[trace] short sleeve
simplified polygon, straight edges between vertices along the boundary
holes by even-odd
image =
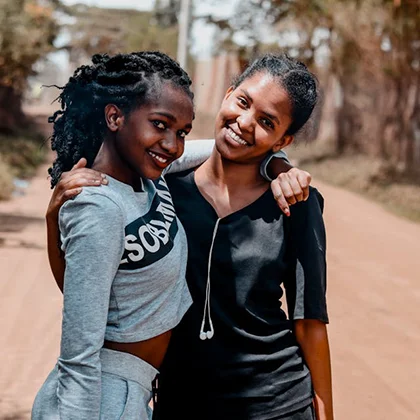
[[[290,239],[292,260],[295,268],[285,282],[286,295],[290,319],[315,319],[328,323],[326,296],[327,281],[326,276],[326,235],[324,222],[322,217],[324,202],[322,195],[312,187],[307,201],[298,203],[291,207],[290,226]]]
[[[57,393],[60,418],[94,419],[99,418],[101,394],[101,370],[99,354],[103,345],[108,313],[111,288],[123,253],[124,221],[122,210],[110,199],[102,194],[86,192],[87,188],[77,197],[65,203],[60,211],[59,221],[66,264],[64,280],[64,299],[60,356],[58,360],[58,386]]]

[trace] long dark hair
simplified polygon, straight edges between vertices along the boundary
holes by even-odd
[[[84,65],[78,68],[65,86],[60,88],[62,91],[58,99],[61,104],[61,109],[55,112],[48,121],[54,124],[51,140],[51,149],[57,152],[57,157],[49,171],[52,187],[56,185],[62,173],[69,170],[82,157],[86,157],[89,168],[93,163],[103,141],[106,130],[106,124],[104,116],[104,109],[107,104],[112,103],[118,106],[126,113],[143,104],[147,104],[152,97],[159,94],[162,82],[169,81],[174,85],[182,89],[193,99],[193,95],[190,89],[191,80],[186,72],[180,67],[178,63],[165,54],[153,51],[146,51],[127,54],[119,54],[111,57],[106,54],[97,54],[92,57],[92,65]]]

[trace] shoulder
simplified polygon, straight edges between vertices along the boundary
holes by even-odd
[[[304,229],[310,225],[317,225],[322,228],[324,224],[323,219],[324,199],[321,193],[314,187],[310,187],[310,192],[307,200],[296,204],[291,206],[291,212],[290,221],[291,225],[296,227],[298,230]]]
[[[99,187],[84,187],[80,194],[64,203],[60,210],[59,217],[61,223],[67,224],[71,221],[74,223],[86,222],[89,220],[95,220],[108,223],[112,221],[113,225],[123,221],[123,212],[118,195],[106,186]]]
[[[170,189],[185,186],[193,186],[194,182],[194,169],[189,169],[176,173],[166,174],[164,177],[167,184]]]
[[[314,187],[309,187],[309,195],[307,200],[303,201],[291,206],[291,215],[297,215],[301,216],[311,211],[319,212],[322,215],[324,208],[324,199],[321,193]]]
[[[95,206],[99,205],[105,209],[107,208],[120,209],[120,200],[118,195],[112,189],[107,186],[89,187],[83,187],[83,188],[80,194],[69,200],[63,204],[62,209],[69,208],[85,206],[91,204]]]

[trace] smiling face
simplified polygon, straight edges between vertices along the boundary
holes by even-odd
[[[184,150],[185,137],[191,129],[194,114],[192,100],[184,91],[167,82],[163,84],[159,95],[151,102],[135,109],[127,115],[122,115],[120,110],[113,105],[108,105],[105,111],[109,129],[115,132],[115,148],[119,159],[119,172],[124,172],[122,178],[126,179],[135,176],[152,179],[157,179],[168,165],[181,156]]]
[[[229,88],[217,116],[215,128],[216,148],[224,158],[237,162],[261,162],[269,151],[277,151],[288,144],[293,140],[293,136],[285,135],[292,121],[290,100],[287,93],[281,86],[277,80],[267,73],[257,73],[245,80],[236,88]]]

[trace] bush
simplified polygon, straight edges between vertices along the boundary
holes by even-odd
[[[0,153],[3,157],[3,161],[10,167],[12,176],[23,178],[28,178],[34,175],[37,167],[44,162],[47,151],[47,148],[44,143],[44,138],[38,134],[33,135],[25,134],[21,134],[14,136],[1,134],[0,137]]]
[[[2,155],[0,153],[0,200],[5,200],[10,198],[12,194],[14,188],[13,181],[12,169],[4,160]]]

